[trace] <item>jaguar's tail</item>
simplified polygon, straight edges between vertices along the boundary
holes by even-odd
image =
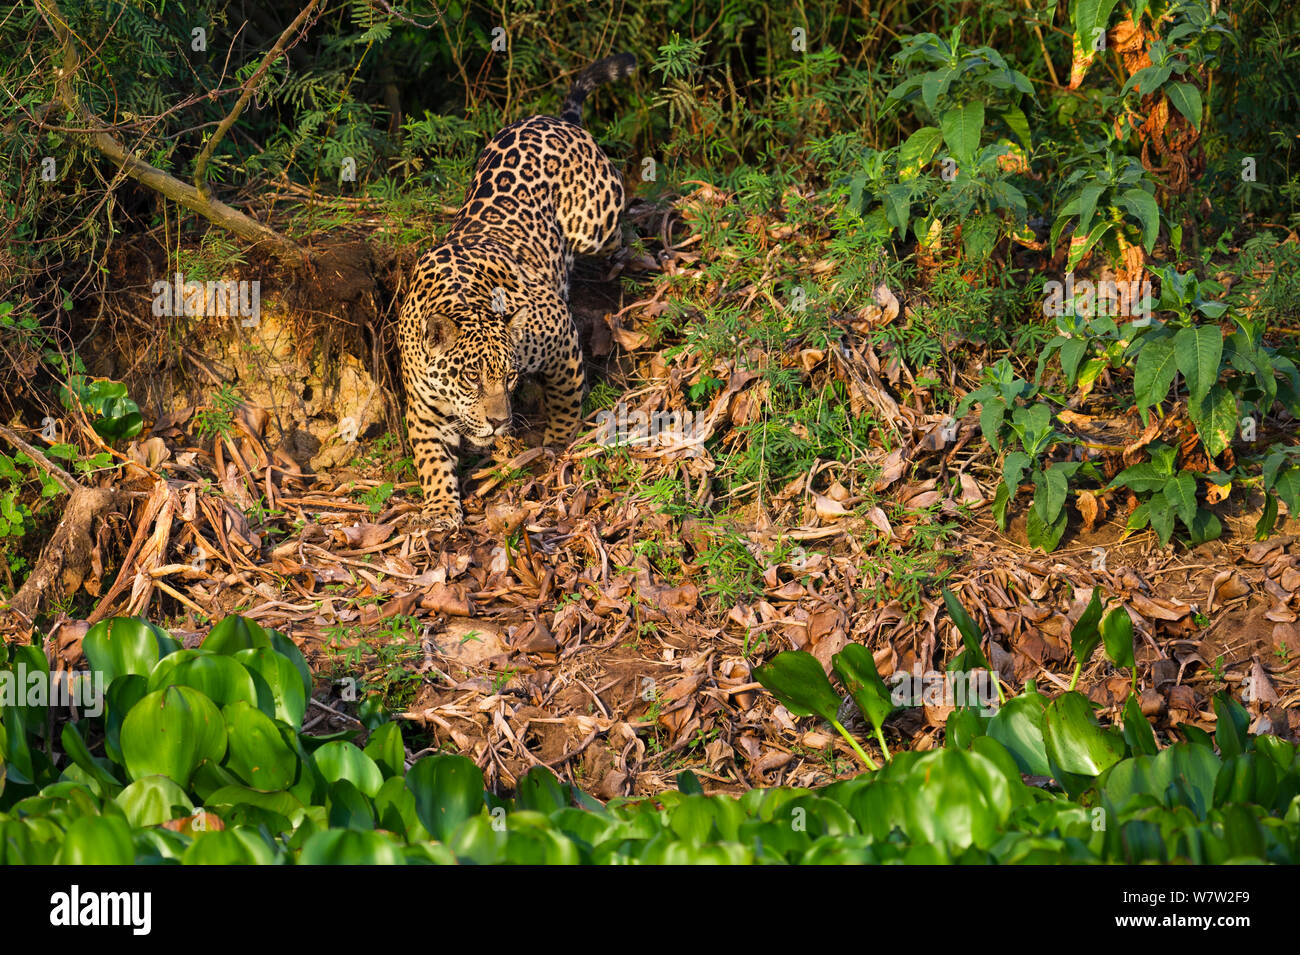
[[[576,78],[564,103],[560,116],[562,120],[581,125],[582,121],[582,106],[588,95],[598,86],[631,75],[637,69],[637,60],[633,53],[622,53],[605,58],[585,68]]]

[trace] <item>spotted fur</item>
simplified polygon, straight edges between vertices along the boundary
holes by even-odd
[[[625,53],[593,64],[577,77],[559,117],[533,116],[505,127],[483,149],[465,200],[442,243],[418,260],[399,317],[399,346],[407,400],[406,421],[425,501],[418,522],[439,529],[456,527],[464,519],[454,466],[461,439],[485,448],[508,431],[512,420],[511,395],[520,374],[538,374],[542,381],[547,421],[544,440],[549,446],[569,443],[580,425],[584,375],[576,326],[568,309],[570,268],[575,254],[594,254],[615,246],[626,193],[617,170],[581,124],[581,104],[596,85],[632,73],[636,58]]]

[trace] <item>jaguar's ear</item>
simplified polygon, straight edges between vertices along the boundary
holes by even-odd
[[[459,334],[459,326],[449,318],[436,312],[431,312],[426,323],[426,332],[429,343],[436,346],[445,347],[455,341]]]

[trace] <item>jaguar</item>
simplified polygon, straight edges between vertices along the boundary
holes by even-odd
[[[442,241],[416,262],[398,318],[399,351],[406,398],[406,424],[424,500],[412,522],[436,530],[454,529],[464,518],[455,467],[462,444],[487,449],[511,431],[513,394],[521,374],[540,378],[546,423],[543,440],[547,446],[567,446],[581,425],[585,378],[577,327],[569,310],[570,277],[574,256],[610,253],[620,244],[619,219],[627,199],[621,175],[582,123],[582,105],[596,86],[631,75],[637,67],[633,54],[617,54],[587,66],[573,82],[559,116],[535,115],[505,126],[482,150],[464,201]]]

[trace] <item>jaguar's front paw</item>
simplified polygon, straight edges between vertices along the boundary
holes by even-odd
[[[408,529],[415,530],[446,531],[454,530],[463,524],[463,512],[459,505],[451,505],[441,504],[426,507],[409,515],[406,521]]]

